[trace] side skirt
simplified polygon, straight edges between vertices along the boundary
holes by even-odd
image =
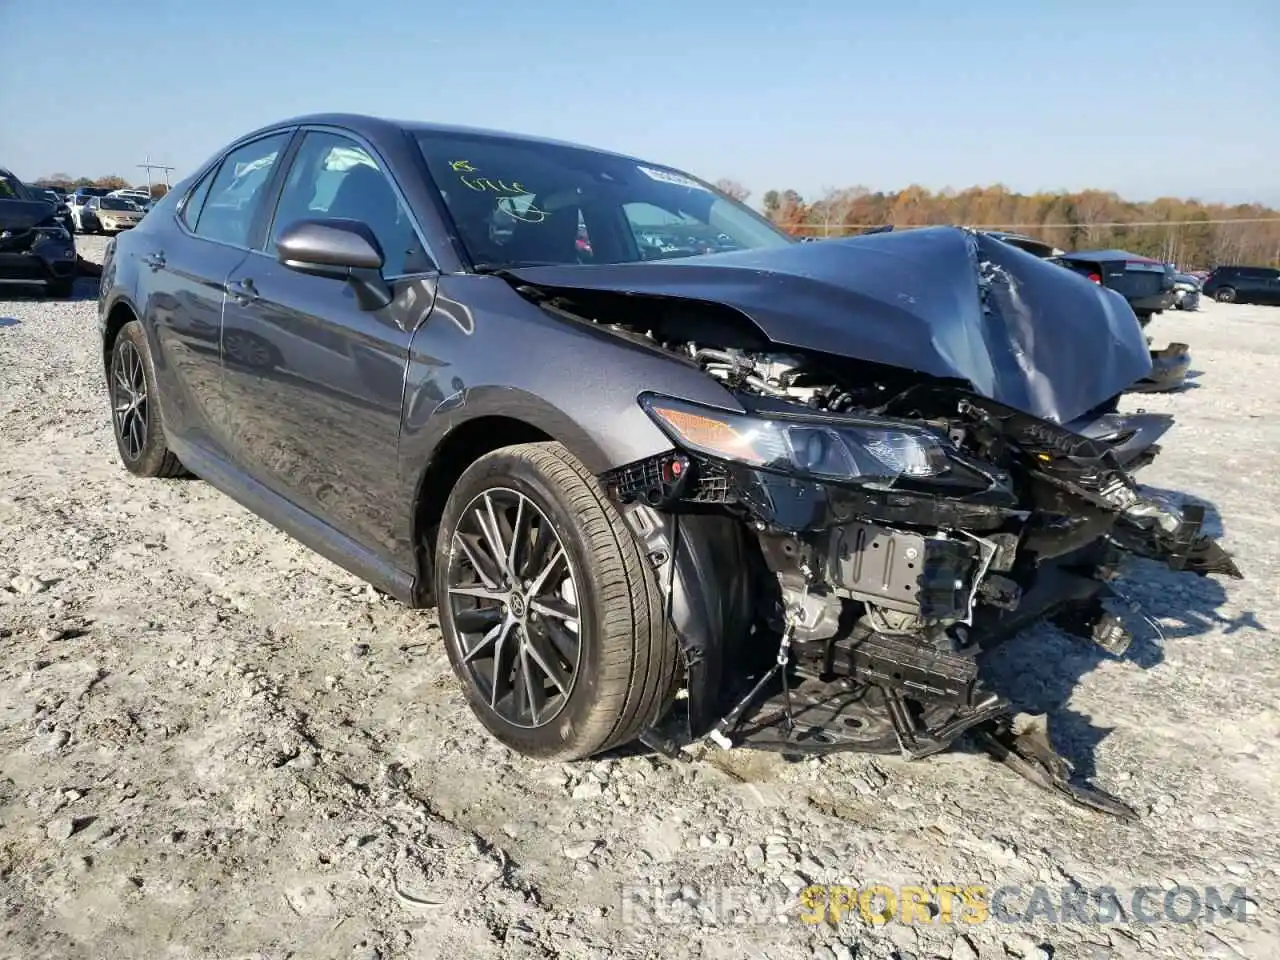
[[[415,606],[415,575],[403,571],[318,518],[308,513],[219,457],[202,448],[170,436],[165,439],[187,469],[247,509],[317,553],[407,606]]]

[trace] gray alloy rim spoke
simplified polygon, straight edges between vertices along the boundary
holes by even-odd
[[[503,601],[508,597],[509,591],[496,589],[480,584],[469,584],[449,588],[449,594],[459,596],[466,596],[484,599]]]
[[[468,561],[481,581],[489,590],[493,591],[496,599],[498,595],[505,596],[505,591],[500,590],[499,584],[485,568],[485,564],[480,559],[476,552],[461,533],[455,533],[455,541],[466,555]]]
[[[550,680],[560,694],[564,695],[568,693],[570,678],[560,665],[557,651],[549,647],[546,639],[533,630],[526,631],[527,642],[525,646],[529,657],[534,661],[546,679]]]
[[[141,456],[145,445],[148,421],[147,389],[142,359],[139,350],[131,343],[126,341],[120,347],[113,364],[112,379],[112,403],[116,430],[126,457],[131,461],[136,460]]]
[[[510,572],[506,563],[507,551],[503,544],[499,523],[495,514],[493,502],[490,495],[484,494],[484,510],[477,509],[475,514],[477,523],[480,527],[490,552],[490,559],[496,563],[499,569],[509,576]]]
[[[531,595],[536,596],[540,593],[547,579],[564,557],[563,549],[557,544],[551,557],[532,580],[529,590]]]
[[[500,625],[506,618],[501,606],[495,604],[491,606],[478,606],[472,609],[459,611],[457,615],[458,629],[464,632],[470,634],[487,630],[495,625]]]
[[[560,659],[566,661],[570,660],[578,644],[577,634],[566,629],[564,625],[554,621],[543,620],[543,625],[549,640]]]
[[[577,610],[569,605],[559,597],[554,600],[533,600],[530,605],[532,609],[543,617],[552,618],[576,625],[578,615]]]
[[[463,674],[489,708],[509,724],[531,729],[550,723],[563,710],[573,690],[581,658],[581,630],[577,583],[566,551],[547,514],[528,496],[511,489],[493,488],[480,493],[460,514],[447,574],[447,608]]]
[[[511,532],[510,546],[506,556],[506,569],[513,580],[519,580],[519,574],[516,565],[516,557],[522,530],[522,522],[524,515],[525,500],[522,496],[518,502],[516,516]]]
[[[509,619],[497,624],[482,637],[464,656],[464,661],[469,662],[485,649],[492,645],[496,648],[500,649],[510,631],[513,624]]]

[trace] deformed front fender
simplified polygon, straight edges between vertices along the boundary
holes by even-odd
[[[709,732],[719,718],[727,663],[746,654],[744,648],[753,618],[752,559],[741,522],[725,515],[664,513],[638,502],[618,507],[642,548],[660,586],[670,627],[676,631],[685,665],[688,695],[686,736],[692,740]]]
[[[405,419],[401,445],[403,462],[410,466],[427,463],[431,455],[451,434],[468,423],[485,418],[499,417],[520,422],[561,443],[593,473],[602,473],[612,465],[609,451],[569,415],[543,398],[517,388],[489,385],[470,387],[454,384],[451,392],[444,394],[427,383],[420,383],[405,397]]]

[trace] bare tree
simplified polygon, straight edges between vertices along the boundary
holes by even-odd
[[[715,182],[716,188],[739,202],[745,202],[752,192],[738,181],[727,178],[721,178]]]

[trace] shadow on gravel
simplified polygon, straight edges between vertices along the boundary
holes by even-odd
[[[1227,597],[1227,583],[1215,577],[1201,577],[1175,571],[1155,561],[1133,560],[1116,587],[1123,599],[1114,611],[1123,614],[1134,638],[1125,654],[1117,659],[1084,639],[1076,638],[1044,620],[984,654],[984,677],[992,688],[1009,699],[1017,711],[1047,715],[1052,746],[1072,764],[1076,781],[1090,780],[1096,773],[1095,750],[1114,728],[1095,725],[1090,719],[1067,705],[1078,683],[1106,660],[1118,660],[1144,671],[1163,663],[1166,645],[1207,635],[1216,629],[1227,635],[1243,629],[1267,631],[1271,626],[1260,622],[1252,610],[1230,619],[1219,612]],[[1217,539],[1223,535],[1222,517],[1212,503],[1180,492],[1144,486],[1143,492],[1183,504],[1199,504],[1206,508],[1204,531]],[[1128,715],[1125,722],[1141,720],[1138,715]]]
[[[19,325],[22,322],[16,318],[8,317],[0,317],[0,328]]]
[[[50,296],[42,285],[16,286],[5,292],[5,298],[11,301],[28,302],[42,301],[53,304],[83,301],[96,301],[99,293],[99,280],[95,277],[77,276],[71,295],[64,297]]]

